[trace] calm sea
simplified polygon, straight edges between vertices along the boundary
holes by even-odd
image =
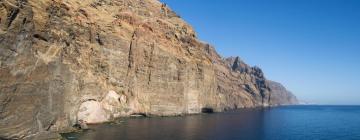
[[[360,106],[285,106],[281,107],[262,109],[244,109],[223,113],[207,114],[179,117],[151,118],[146,118],[126,119],[120,120],[115,124],[107,124],[92,126],[92,129],[82,133],[75,133],[63,135],[68,139],[71,140],[79,139],[77,140],[360,140]]]

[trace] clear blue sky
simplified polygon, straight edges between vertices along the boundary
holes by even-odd
[[[239,56],[245,61],[251,65],[256,65],[262,68],[268,79],[283,83],[288,89],[292,91],[302,100],[308,101],[320,104],[360,104],[360,0],[160,0],[166,3],[183,18],[194,27],[200,39],[214,45],[220,54],[225,57],[230,56]]]

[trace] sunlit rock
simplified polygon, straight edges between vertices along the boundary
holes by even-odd
[[[81,104],[80,107],[77,117],[78,117],[78,120],[81,120],[85,122],[85,123],[92,124],[101,123],[109,121],[110,117],[110,116],[103,107],[100,102],[92,100],[88,101],[87,101]]]

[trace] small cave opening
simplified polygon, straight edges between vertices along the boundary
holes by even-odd
[[[147,117],[147,114],[143,113],[133,113],[129,116],[134,117]]]
[[[213,108],[205,107],[201,109],[201,113],[204,113],[209,114],[214,113],[214,109]]]
[[[43,36],[39,34],[34,34],[33,37],[40,40],[47,42],[48,42],[48,39],[47,39]]]

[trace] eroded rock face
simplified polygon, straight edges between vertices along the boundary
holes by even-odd
[[[210,109],[216,111],[222,111],[235,108],[265,106],[276,104],[291,103],[285,94],[278,94],[277,98],[273,98],[276,90],[272,90],[260,69],[256,67],[249,67],[238,58],[222,59],[210,45],[197,40],[194,30],[166,6],[156,0],[7,0],[0,0],[0,138],[28,138],[38,134],[61,131],[74,125],[81,119],[94,123],[107,121],[117,117],[139,114],[167,116],[198,113],[205,109]]]

